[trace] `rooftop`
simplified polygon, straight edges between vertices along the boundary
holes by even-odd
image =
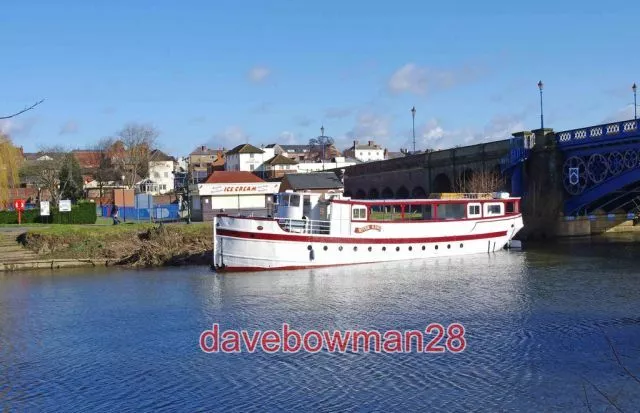
[[[229,151],[228,150],[227,155],[234,154],[247,154],[256,153],[260,154],[265,152],[264,151],[252,145],[247,143],[248,144],[242,144],[235,147]]]
[[[203,183],[217,184],[220,183],[238,183],[265,182],[265,181],[252,173],[247,171],[214,171]]]
[[[314,173],[290,174],[286,174],[283,180],[287,181],[293,190],[316,189],[331,189],[342,188],[345,186],[334,172],[316,172]]]
[[[298,162],[281,154],[278,154],[267,161],[264,163],[266,163],[273,166],[274,165],[293,165],[298,164]]]

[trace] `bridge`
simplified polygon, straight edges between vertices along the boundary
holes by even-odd
[[[559,208],[566,216],[588,215],[597,212],[608,213],[613,212],[640,213],[640,132],[637,119],[558,132],[548,129],[539,129],[514,133],[511,138],[487,143],[411,155],[401,158],[355,165],[345,169],[345,193],[355,198],[415,198],[422,197],[431,192],[445,192],[459,190],[461,184],[480,171],[492,171],[504,178],[498,190],[506,190],[517,196],[522,196],[524,201],[536,202],[541,205],[553,197],[558,198]]]

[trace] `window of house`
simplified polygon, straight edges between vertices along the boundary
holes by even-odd
[[[167,178],[169,177],[169,173],[168,172],[164,172],[164,177]]]
[[[250,164],[250,170],[253,171],[254,169],[254,164]]]
[[[251,155],[249,157],[251,158],[249,159],[254,159],[254,154],[252,153],[248,155]]]
[[[159,178],[160,176],[159,172],[154,172],[154,176],[155,178]]]

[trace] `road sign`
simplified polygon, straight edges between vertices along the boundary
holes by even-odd
[[[40,215],[43,216],[49,216],[50,214],[50,205],[49,201],[41,201],[40,204]]]
[[[24,211],[25,207],[25,200],[23,199],[18,199],[14,200],[14,209],[17,211]]]
[[[60,200],[59,203],[59,211],[62,212],[71,212],[71,200]]]

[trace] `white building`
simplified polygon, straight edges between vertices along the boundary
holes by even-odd
[[[174,169],[175,161],[173,157],[169,156],[158,150],[153,150],[150,154],[148,165],[149,170],[147,179],[143,180],[140,184],[140,192],[150,193],[153,195],[165,194],[174,191]]]
[[[322,171],[339,168],[345,168],[354,165],[358,163],[355,159],[348,159],[344,157],[334,157],[330,161],[322,162],[299,162],[297,169],[298,173],[306,173]]]
[[[273,147],[268,147],[258,148],[250,144],[243,144],[237,146],[226,153],[225,171],[266,172],[266,165],[263,164],[275,156],[275,151]]]
[[[385,151],[383,147],[377,144],[373,141],[368,141],[366,145],[364,144],[360,144],[358,140],[353,140],[353,146],[348,149],[344,151],[344,155],[350,157],[357,159],[363,162],[376,161],[385,159]]]
[[[281,182],[267,182],[248,171],[214,171],[205,182],[191,185],[191,208],[192,218],[197,221],[211,221],[214,215],[222,213],[237,213],[266,215],[274,193],[278,192]]]

